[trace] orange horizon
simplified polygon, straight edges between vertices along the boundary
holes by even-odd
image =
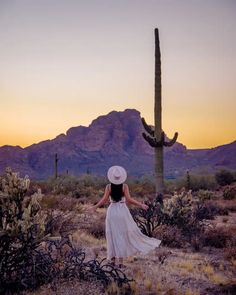
[[[179,133],[178,141],[191,149],[202,148],[211,148],[236,140],[236,98],[236,41],[235,37],[236,19],[236,2],[228,1],[209,1],[201,3],[197,1],[172,1],[171,6],[169,1],[137,1],[129,0],[124,2],[110,1],[108,6],[101,5],[99,1],[61,1],[55,5],[54,1],[23,1],[6,1],[0,8],[0,34],[2,45],[0,49],[1,62],[0,73],[0,119],[0,145],[18,145],[25,147],[37,142],[54,138],[72,127],[81,125],[88,126],[90,122],[102,114],[106,114],[113,110],[119,111],[130,108],[139,110],[149,124],[153,124],[154,94],[154,27],[159,29],[161,55],[162,89],[162,126],[168,137],[172,138],[175,132]]]
[[[16,126],[9,126],[9,131],[4,134],[2,133],[0,140],[0,147],[7,145],[14,146],[19,146],[25,148],[31,145],[36,144],[46,140],[51,140],[55,139],[58,135],[62,134],[66,134],[67,130],[73,127],[83,126],[88,127],[98,116],[92,120],[88,123],[84,118],[84,123],[78,124],[71,122],[71,125],[68,121],[65,128],[52,126],[50,126],[54,128],[46,128],[46,124],[43,129],[36,123],[35,125],[36,129],[32,128],[28,129],[24,127],[25,128],[20,128],[20,132],[14,128]],[[236,140],[236,136],[233,135],[235,130],[233,127],[230,134],[230,132],[223,133],[224,137],[218,138],[218,131],[209,138],[208,134],[205,129],[205,135],[203,129],[196,130],[195,128],[198,126],[196,124],[192,126],[184,124],[181,131],[180,127],[176,126],[176,128],[170,125],[163,124],[165,132],[169,138],[173,137],[175,131],[177,131],[179,134],[177,142],[183,144],[188,149],[207,149],[231,143]],[[146,118],[147,122],[153,124],[153,121],[151,117],[144,114],[140,114]],[[201,140],[197,140],[197,136],[201,137],[200,136],[201,134],[205,136]],[[107,115],[110,111],[108,113],[99,115],[100,116]],[[210,138],[212,143],[208,143]],[[194,129],[194,133],[190,131]],[[192,135],[192,138],[188,137]]]

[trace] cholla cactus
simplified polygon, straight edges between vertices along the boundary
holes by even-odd
[[[0,286],[0,293],[10,288],[8,284],[13,285],[21,284],[21,276],[20,274],[24,265],[27,265],[27,261],[32,257],[32,251],[38,246],[45,236],[45,222],[46,216],[43,215],[41,211],[39,202],[42,196],[41,191],[40,190],[32,196],[27,196],[27,190],[29,189],[30,181],[29,177],[20,178],[18,173],[14,172],[9,168],[7,168],[4,175],[0,177],[0,267],[0,275],[1,279]]]
[[[195,208],[198,202],[198,201],[193,198],[191,190],[187,191],[183,190],[180,194],[175,193],[173,197],[169,199],[164,200],[164,204],[163,208],[165,219],[165,224],[171,225],[175,225],[182,230],[184,234],[191,236],[197,231],[199,230],[199,221],[195,215]]]
[[[9,168],[6,168],[6,172],[0,179],[0,231],[1,235],[7,234],[8,235],[23,233],[24,234],[28,234],[28,231],[36,222],[41,228],[44,221],[40,213],[40,208],[39,201],[43,198],[40,190],[36,193],[29,197],[26,196],[26,193],[29,188],[30,180],[27,174],[24,178],[20,178],[18,173],[14,172]]]
[[[175,192],[173,197],[172,197],[169,199],[164,200],[164,212],[168,214],[169,218],[174,220],[174,216],[175,218],[176,214],[182,216],[187,214],[191,214],[191,212],[193,204],[193,198],[191,192],[191,190],[187,192],[184,191],[179,194],[178,194]]]

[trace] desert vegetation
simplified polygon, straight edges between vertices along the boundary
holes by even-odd
[[[214,175],[194,175],[190,173],[181,179],[166,181],[164,194],[155,196],[155,178],[146,176],[138,179],[130,178],[128,182],[133,196],[149,205],[149,209],[145,211],[133,207],[129,208],[142,233],[162,240],[161,247],[147,255],[139,255],[125,259],[126,268],[121,270],[109,264],[106,260],[105,224],[106,206],[97,210],[95,214],[88,214],[85,208],[95,203],[102,197],[106,182],[105,178],[86,174],[78,177],[66,174],[43,181],[30,181],[29,177],[21,178],[19,174],[8,168],[0,178],[0,294],[124,294],[200,294],[235,294],[236,283],[235,279],[236,253],[236,192],[235,173],[231,171],[219,171]]]

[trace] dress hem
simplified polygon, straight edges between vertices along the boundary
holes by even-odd
[[[152,251],[158,248],[160,245],[162,241],[160,239],[160,242],[158,246],[152,247],[154,248],[147,251],[140,251],[138,250],[128,255],[122,256],[116,256],[112,255],[114,256],[110,255],[112,256],[107,256],[108,261],[109,260],[114,257],[117,259],[123,258],[127,258],[132,256],[139,255],[141,254],[146,255]]]

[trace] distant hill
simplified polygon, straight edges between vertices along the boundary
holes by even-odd
[[[121,165],[125,167],[130,175],[137,176],[154,173],[154,151],[146,142],[142,137],[143,127],[141,121],[140,113],[136,110],[132,109],[128,109],[122,112],[113,111],[106,115],[96,118],[88,127],[80,126],[71,128],[64,134],[58,135],[54,140],[46,140],[28,147],[24,148],[17,146],[4,146],[0,147],[0,172],[4,172],[6,165],[23,174],[28,174],[31,178],[40,179],[44,179],[54,174],[54,158],[56,152],[59,158],[58,165],[59,173],[64,173],[68,170],[72,174],[77,175],[89,172],[93,174],[105,175],[108,168],[112,165]],[[174,178],[185,173],[187,169],[194,172],[205,171],[213,172],[221,168],[232,169],[236,170],[236,140],[232,143],[209,149],[188,149],[182,144],[177,142],[172,147],[164,149],[165,176],[169,178]]]

